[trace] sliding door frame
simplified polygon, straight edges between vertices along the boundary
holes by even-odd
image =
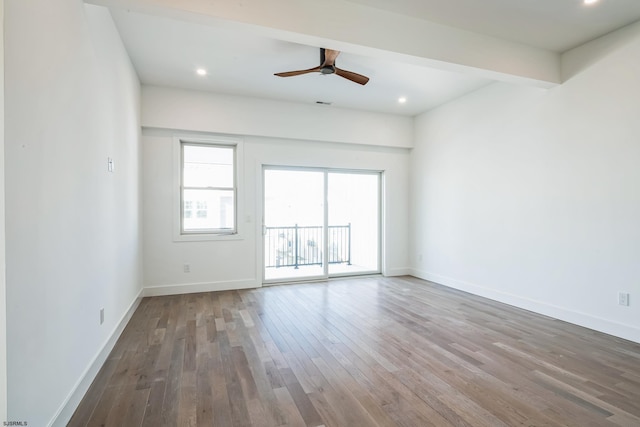
[[[336,277],[343,277],[381,274],[382,270],[384,217],[383,200],[383,186],[384,172],[379,170],[351,169],[298,166],[271,165],[263,164],[261,170],[261,207],[259,241],[258,255],[261,271],[262,285],[266,286],[277,284],[326,280]],[[323,275],[308,276],[300,278],[278,279],[266,280],[265,251],[266,222],[265,189],[266,182],[265,175],[268,170],[315,172],[323,173],[323,234],[323,246],[322,250],[323,256]],[[345,273],[330,275],[329,270],[329,265],[327,261],[329,240],[329,176],[332,173],[370,175],[377,177],[377,231],[378,235],[377,244],[377,269],[372,271]]]

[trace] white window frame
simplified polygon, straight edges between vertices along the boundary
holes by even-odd
[[[240,220],[243,216],[243,206],[240,195],[243,191],[243,143],[242,138],[210,135],[206,136],[200,135],[196,136],[177,136],[173,138],[173,223],[173,241],[205,241],[228,240],[238,240],[243,239],[243,228]],[[183,214],[182,198],[183,190],[182,176],[183,160],[182,148],[183,144],[222,146],[235,147],[234,170],[235,192],[234,196],[235,210],[235,231],[231,232],[190,231],[184,232],[182,228]]]

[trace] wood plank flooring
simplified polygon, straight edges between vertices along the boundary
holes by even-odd
[[[640,345],[409,277],[395,278],[378,277],[270,287],[250,290],[144,298],[70,422],[70,426],[439,426],[640,426]]]

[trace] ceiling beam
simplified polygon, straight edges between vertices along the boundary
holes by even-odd
[[[243,31],[250,31],[266,37],[298,43],[335,49],[364,55],[471,74],[480,77],[547,88],[553,87],[561,82],[560,55],[554,52],[435,23],[430,21],[392,13],[343,0],[248,0],[236,1],[214,0],[112,0],[86,0],[86,2],[138,12],[218,26],[242,26]]]

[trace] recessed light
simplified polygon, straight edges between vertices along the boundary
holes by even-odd
[[[597,3],[600,0],[584,0],[584,4],[587,5],[589,5]]]
[[[203,76],[207,75],[207,70],[203,68],[199,68],[197,69],[196,70],[196,74],[200,75],[198,76]]]
[[[405,97],[401,97],[399,98],[398,99],[398,103],[403,104],[407,102],[407,98]]]

